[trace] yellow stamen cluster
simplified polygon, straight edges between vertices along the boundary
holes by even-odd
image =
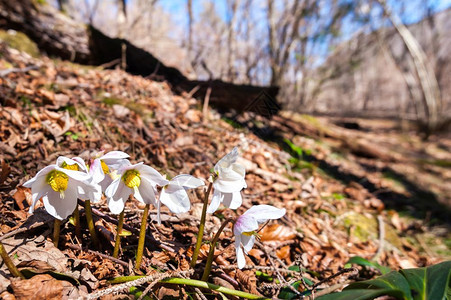
[[[78,164],[74,164],[70,165],[65,162],[63,162],[61,166],[61,167],[65,169],[70,170],[80,171],[79,165]]]
[[[141,183],[140,174],[138,171],[134,170],[127,170],[122,177],[122,179],[127,187],[134,189],[135,188],[139,187],[140,183]]]
[[[250,236],[257,236],[255,237],[259,240],[261,236],[255,231],[251,231],[249,232],[242,232],[243,235]]]
[[[68,185],[68,181],[69,177],[64,173],[60,171],[54,170],[50,172],[49,172],[46,177],[46,181],[55,192],[57,192],[61,193],[61,196],[64,197],[64,191],[67,189]]]
[[[110,171],[109,168],[106,163],[102,160],[101,161],[101,166],[104,173],[105,174],[109,174]]]

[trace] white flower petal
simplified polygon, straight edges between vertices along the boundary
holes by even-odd
[[[181,186],[185,188],[196,188],[204,185],[204,183],[202,180],[191,175],[186,174],[176,175],[173,179],[170,180],[170,185],[175,184]]]
[[[253,206],[242,215],[241,217],[245,216],[250,216],[254,218],[258,223],[263,223],[267,221],[269,219],[278,219],[284,216],[286,212],[285,208],[281,209],[277,208],[273,206],[267,205],[255,205],[257,206]]]
[[[121,178],[117,178],[116,180],[112,181],[110,185],[106,188],[105,193],[106,196],[110,198],[115,194],[118,189],[120,184],[124,185],[122,181],[121,183]]]
[[[141,177],[141,181],[140,185],[136,191],[135,189],[134,197],[139,201],[146,204],[151,204],[155,205],[156,204],[156,200],[154,188],[151,182],[146,178]]]
[[[104,179],[98,184],[101,186],[102,191],[104,191],[106,196],[106,190],[113,181],[109,175],[105,175]],[[119,179],[120,181],[120,178]]]
[[[240,236],[236,236],[235,239],[235,243],[237,262],[238,268],[241,269],[245,267],[246,263],[245,257],[243,251],[243,250],[241,247],[241,241]]]
[[[94,185],[95,189],[90,197],[91,201],[95,203],[100,201],[102,196],[102,189],[100,185],[99,184],[95,184],[97,185]]]
[[[214,181],[213,186],[215,189],[225,193],[231,193],[235,192],[240,191],[244,188],[245,182],[243,178],[234,181],[224,180],[221,178],[219,178]]]
[[[125,204],[125,203],[128,199],[130,194],[132,194],[132,190],[124,185],[122,184],[118,186],[118,188],[113,195],[113,197],[109,197],[108,200],[108,204],[110,211],[114,214],[119,214],[124,210]]]
[[[123,162],[117,170],[118,174],[122,174],[126,172],[127,170],[136,169],[136,167],[141,165],[143,164],[142,162],[132,165],[128,160],[124,160]]]
[[[31,188],[35,181],[39,178],[44,178],[45,180],[46,175],[51,171],[55,169],[56,165],[51,165],[47,166],[41,170],[32,178],[23,184],[24,188],[25,187]]]
[[[235,146],[233,150],[218,161],[214,168],[215,172],[218,172],[220,168],[228,168],[234,163],[235,163],[238,157],[238,148],[236,147]]]
[[[233,167],[227,168],[221,168],[218,173],[218,175],[219,179],[229,181],[236,181],[244,179],[245,175],[244,167],[243,167],[239,165],[235,164],[231,166]]]
[[[223,201],[223,205],[231,209],[236,209],[241,206],[242,202],[242,198],[241,193],[239,190],[238,192],[230,193],[223,193],[224,196]]]
[[[224,195],[220,192],[216,190],[214,190],[214,193],[210,204],[207,209],[207,213],[214,213],[218,208],[223,199]]]
[[[35,186],[35,189],[32,189],[32,203],[29,209],[30,214],[34,212],[34,209],[36,205],[40,198],[41,198],[47,194],[51,191],[53,191],[50,186],[46,184],[45,178],[41,178],[37,180],[43,181],[41,182],[36,181],[34,185],[32,186]]]
[[[59,156],[57,159],[56,164],[57,166],[61,167],[64,162],[69,165],[77,164],[76,163],[76,162],[69,158],[64,156]]]
[[[161,225],[161,212],[160,214],[161,206],[161,202],[158,200],[156,200],[157,217],[157,221],[158,225]]]
[[[189,211],[190,207],[190,201],[188,195],[183,187],[178,186],[170,184],[168,187],[163,188],[160,194],[160,201],[164,204],[169,208],[171,212],[176,213],[183,213]]]
[[[170,182],[164,178],[158,171],[151,167],[146,165],[140,165],[135,168],[140,174],[141,178],[145,178],[150,181],[153,185],[165,186]]]
[[[105,161],[106,164],[108,162],[105,160],[110,160],[110,159],[114,160],[125,159],[130,157],[127,153],[120,151],[111,151],[100,157],[100,159]]]
[[[246,253],[247,254],[252,248],[255,242],[256,237],[254,236],[256,235],[247,236],[249,235],[241,235],[241,242],[243,246],[244,250]]]
[[[87,173],[79,171],[65,169],[57,166],[56,165],[55,169],[64,173],[73,179],[74,179],[78,181],[91,181],[91,175]]]
[[[79,198],[85,200],[89,199],[90,200],[94,203],[100,201],[102,192],[101,188],[99,184],[91,184],[80,182],[78,184],[78,188]],[[71,181],[71,180],[72,179],[68,180]]]
[[[78,165],[80,169],[80,171],[82,171],[88,173],[88,170],[86,164],[82,158],[78,157],[73,157],[75,158],[72,158]]]
[[[62,220],[66,218],[73,213],[76,207],[77,203],[77,186],[68,186],[64,193],[64,198],[61,198],[61,194],[52,190],[43,197],[43,200],[46,211],[51,215],[57,219]]]

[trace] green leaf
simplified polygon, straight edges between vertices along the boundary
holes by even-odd
[[[146,276],[142,276],[136,275],[138,276],[121,276],[113,278],[109,280],[108,279],[108,283],[113,284],[123,283],[131,281],[144,277]]]
[[[362,266],[374,268],[380,271],[382,275],[389,273],[391,270],[390,268],[383,266],[382,266],[376,262],[370,261],[366,259],[359,256],[353,256],[355,257],[351,257],[345,265],[345,268],[347,268],[351,266],[352,264],[356,264]]]
[[[130,287],[130,290],[129,290],[131,294],[136,298],[134,299],[138,299],[143,293],[144,292],[139,289],[135,287]],[[142,298],[145,300],[152,300],[149,296],[146,295]]]
[[[403,295],[404,296],[398,299],[414,300],[411,296],[409,283],[403,275],[396,271],[393,271],[389,273],[381,276],[375,279],[366,281],[358,282],[353,283],[344,289],[346,290],[361,289],[371,289],[375,290],[376,289],[393,290],[402,292]]]
[[[288,271],[289,270],[297,272],[306,272],[316,277],[320,277],[320,274],[317,272],[309,270],[305,268],[300,268],[299,266],[295,265],[288,267]]]
[[[280,292],[278,296],[279,299],[293,299],[297,297],[301,293],[297,294],[294,291],[288,287],[283,287]],[[301,281],[297,281],[291,285],[294,289],[298,291],[301,283]]]
[[[404,300],[451,300],[451,261],[447,261],[436,265],[425,268],[407,269],[398,272],[394,271],[372,280],[352,283],[340,293],[334,293],[317,298],[319,300],[330,300],[334,299],[341,300],[360,300],[373,299],[378,296],[387,295],[395,297]]]
[[[131,236],[132,235],[131,231],[125,230],[127,229],[122,229],[122,230],[120,234],[121,237]]]
[[[341,292],[337,293],[333,293],[315,298],[317,300],[367,300],[374,299],[381,296],[387,295],[392,296],[398,299],[404,299],[402,291],[390,289],[356,289],[352,290],[348,290]]]
[[[273,282],[274,278],[271,276],[265,273],[258,270],[255,272],[256,276],[257,276],[264,280],[268,282]]]
[[[399,272],[404,275],[410,286],[412,296],[414,300],[426,300],[445,299],[451,278],[451,261],[447,261],[442,263],[425,268],[406,269]]]

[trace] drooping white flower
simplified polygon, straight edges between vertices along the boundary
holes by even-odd
[[[286,211],[285,208],[281,209],[268,205],[257,205],[252,207],[248,210],[236,220],[233,230],[235,237],[235,242],[237,261],[238,266],[241,270],[245,265],[245,260],[244,251],[246,254],[253,248],[257,234],[256,230],[259,228],[259,224],[264,223],[269,220],[279,219],[285,215]]]
[[[103,155],[97,157],[91,162],[89,171],[93,178],[93,182],[99,184],[104,192],[109,185],[110,185],[117,175],[117,171],[123,166],[130,165],[127,159],[130,156],[124,152],[120,151],[111,151]]]
[[[95,190],[90,189],[87,191],[82,190],[84,189],[79,188],[79,195],[78,197],[84,200],[89,200],[93,202],[97,202],[100,201],[102,192],[101,186],[95,182],[85,163],[83,159],[79,157],[70,158],[62,156],[57,158],[57,166],[65,169],[82,172],[87,175],[86,180]]]
[[[32,204],[29,211],[32,214],[37,201],[42,198],[47,212],[54,217],[60,220],[67,218],[75,210],[77,203],[77,198],[95,192],[95,187],[89,183],[90,176],[86,173],[78,171],[69,167],[64,168],[54,164],[46,167],[38,172],[36,176],[24,183],[23,186],[31,188],[32,192]]]
[[[186,174],[182,174],[176,176],[167,183],[161,190],[159,200],[169,208],[171,212],[176,213],[183,213],[189,211],[190,207],[190,201],[186,190],[199,187],[204,185],[203,181],[193,176]]]
[[[241,189],[248,187],[244,179],[245,175],[245,168],[236,162],[238,157],[238,150],[236,146],[232,151],[225,156],[215,165],[214,170],[217,176],[213,184],[214,190],[213,196],[210,204],[207,210],[208,213],[214,213],[222,202],[224,206],[235,209],[237,209],[242,203]]]
[[[119,175],[106,189],[105,194],[108,199],[108,204],[111,212],[115,214],[120,214],[125,207],[125,203],[129,197],[132,193],[137,200],[145,204],[152,204],[158,207],[155,195],[156,193],[156,186],[166,186],[169,182],[160,173],[151,167],[140,163],[132,165],[127,161],[129,165],[122,166],[119,170]]]

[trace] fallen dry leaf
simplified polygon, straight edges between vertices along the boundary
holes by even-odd
[[[296,233],[289,227],[283,225],[277,224],[271,224],[266,226],[259,232],[261,241],[285,241],[294,239],[296,237]]]
[[[60,281],[47,274],[42,274],[31,277],[31,279],[19,280],[15,280],[11,282],[10,287],[17,300],[27,300],[32,299],[41,300],[59,300],[66,296],[70,294],[74,288],[69,282],[65,281]]]

